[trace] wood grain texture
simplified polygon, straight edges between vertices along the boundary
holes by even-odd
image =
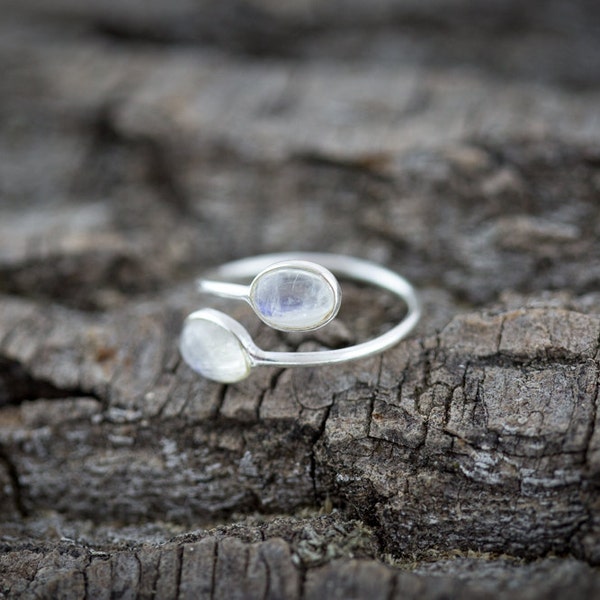
[[[541,13],[515,2],[377,0],[367,11],[361,2],[186,2],[24,2],[4,1],[0,38],[0,468],[0,597],[13,598],[590,598],[600,593],[600,431],[598,405],[600,358],[600,113],[598,11],[594,2],[547,0]],[[380,357],[324,369],[262,369],[237,385],[218,385],[195,376],[178,357],[177,340],[184,316],[201,305],[192,283],[202,269],[232,258],[292,249],[340,252],[369,258],[401,272],[420,289],[426,314],[412,337]],[[287,336],[264,328],[245,308],[217,300],[212,304],[239,318],[264,348],[287,350],[340,347],[373,336],[402,317],[402,307],[368,289],[345,284],[341,317],[321,332]]]

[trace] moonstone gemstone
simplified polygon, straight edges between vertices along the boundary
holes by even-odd
[[[334,290],[324,277],[317,273],[304,268],[286,267],[280,267],[263,274],[254,282],[250,293],[251,301],[256,311],[263,321],[274,328],[285,331],[315,329],[328,320],[336,306],[336,298]]]
[[[180,341],[180,352],[187,364],[195,371],[207,378],[224,383],[231,383],[239,381],[247,377],[250,371],[250,366],[245,349],[234,334],[222,326],[209,320],[201,318],[188,319],[184,325]]]

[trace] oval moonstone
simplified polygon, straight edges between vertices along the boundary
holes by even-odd
[[[231,383],[239,381],[247,377],[250,371],[250,365],[245,350],[236,336],[226,328],[210,320],[203,318],[192,318],[185,321],[180,341],[180,352],[187,364],[195,371],[207,378],[224,383]]]
[[[336,291],[322,274],[302,267],[286,266],[274,268],[259,275],[251,285],[250,300],[259,317],[270,326],[278,330],[289,331],[311,330],[322,326],[334,317],[339,306]]]

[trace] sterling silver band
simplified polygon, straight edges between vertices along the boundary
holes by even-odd
[[[213,344],[202,340],[203,353],[216,353],[210,361],[215,362],[220,354],[225,361],[232,355],[237,362],[245,359],[247,363],[247,373],[239,368],[229,376],[220,372],[213,376],[212,371],[195,367],[194,359],[189,359],[190,351],[185,349],[183,339],[181,346],[182,353],[188,364],[206,376],[221,381],[237,381],[246,377],[252,367],[263,365],[290,367],[295,366],[314,366],[338,363],[369,357],[393,346],[409,334],[420,318],[421,308],[416,292],[410,283],[393,271],[368,261],[343,255],[320,253],[280,253],[257,256],[227,263],[208,273],[198,281],[198,289],[202,292],[250,301],[250,286],[234,282],[255,277],[274,265],[304,264],[324,267],[342,278],[368,284],[392,293],[407,305],[407,313],[403,320],[387,332],[371,340],[346,348],[330,350],[303,352],[284,352],[266,351],[256,346],[248,333],[239,323],[223,313],[209,308],[196,311],[187,318],[186,325],[198,320],[210,323],[209,330]],[[335,297],[335,287],[325,272],[322,276],[334,291],[334,301],[339,306],[339,297]],[[238,356],[234,340],[239,345],[242,358]]]

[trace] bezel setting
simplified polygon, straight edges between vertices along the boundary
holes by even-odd
[[[326,325],[335,318],[341,305],[342,291],[337,279],[328,269],[312,262],[299,260],[277,262],[263,270],[255,277],[250,286],[248,296],[248,301],[256,314],[264,323],[277,330],[290,332],[295,331],[313,331]],[[289,314],[277,317],[271,314],[266,314],[265,307],[261,305],[259,296],[264,280],[295,272],[297,278],[306,280],[311,278],[325,289],[330,297],[326,307],[316,318],[310,319],[304,316],[304,320],[293,313],[302,313],[303,309],[302,303],[307,304],[312,298],[301,298],[301,293],[294,299],[299,302],[288,311]]]

